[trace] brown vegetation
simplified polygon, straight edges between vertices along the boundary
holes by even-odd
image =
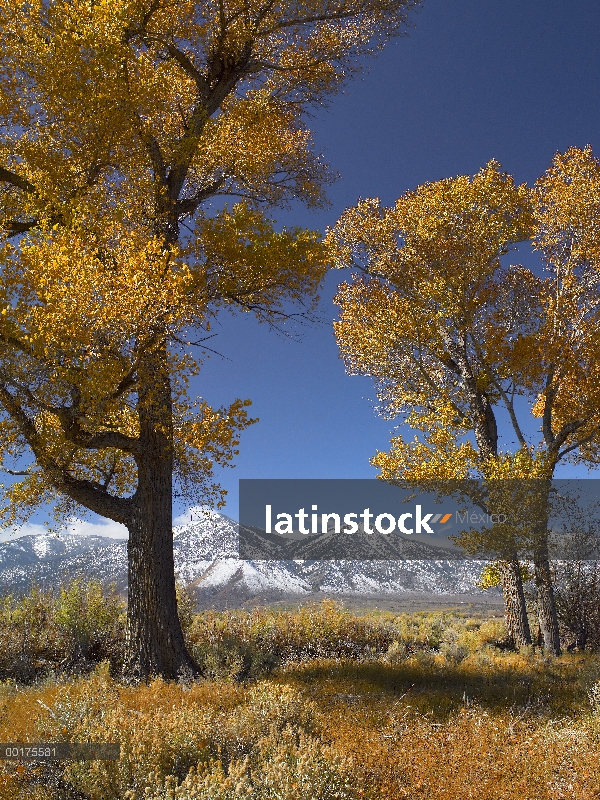
[[[0,761],[0,800],[169,800],[231,800],[238,797],[260,800],[359,800],[363,798],[438,800],[465,798],[544,800],[598,798],[600,777],[597,755],[600,738],[600,657],[590,653],[571,653],[553,659],[531,649],[519,653],[503,652],[493,644],[505,634],[502,621],[438,613],[353,615],[331,602],[290,612],[238,611],[189,616],[186,633],[190,648],[212,674],[212,680],[185,684],[157,680],[137,686],[122,685],[111,676],[107,660],[85,675],[50,674],[28,686],[9,678],[0,685],[0,741],[119,741],[121,760],[42,763]],[[261,680],[239,680],[263,674]]]

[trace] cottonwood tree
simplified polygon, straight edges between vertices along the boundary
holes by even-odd
[[[549,492],[557,464],[569,460],[595,464],[598,460],[600,413],[600,308],[599,277],[600,166],[589,148],[560,154],[532,190],[519,186],[492,161],[474,177],[463,176],[424,185],[402,196],[393,208],[382,209],[377,200],[367,200],[346,211],[328,236],[338,266],[358,269],[351,282],[342,284],[336,300],[342,311],[334,329],[348,373],[373,376],[377,384],[382,413],[392,417],[405,413],[407,422],[420,433],[411,441],[394,436],[389,452],[379,452],[372,460],[383,480],[421,482],[483,478],[490,487],[519,478],[535,486],[529,524],[492,529],[496,541],[486,543],[499,554],[510,636],[517,646],[531,641],[517,555],[526,549],[534,563],[540,623],[546,649],[558,654],[560,646],[548,552]],[[501,260],[512,244],[530,238],[541,254],[545,267],[543,276],[521,266],[503,267]],[[541,437],[534,442],[527,419],[531,414],[541,420]],[[508,423],[499,422],[499,407]]]
[[[179,2],[160,0],[36,0],[32,3],[0,0],[0,212],[3,276],[0,292],[0,392],[3,461],[22,478],[9,488],[5,519],[10,524],[47,499],[65,513],[84,508],[126,525],[129,532],[128,675],[142,679],[153,673],[169,677],[196,669],[184,645],[176,609],[172,541],[172,490],[174,476],[181,488],[220,497],[211,480],[212,465],[233,459],[239,431],[250,423],[243,400],[219,411],[187,398],[185,381],[197,368],[187,345],[203,338],[211,316],[223,308],[253,312],[267,320],[284,313],[285,303],[314,297],[327,261],[318,234],[304,230],[276,231],[267,211],[294,198],[318,207],[330,175],[313,148],[303,113],[335,92],[363,57],[403,30],[414,0],[339,0]],[[224,204],[226,195],[238,199],[232,208]]]

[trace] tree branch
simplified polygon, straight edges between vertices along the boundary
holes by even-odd
[[[596,426],[589,435],[569,446],[562,451],[558,453],[557,460],[559,460],[568,453],[587,443],[593,439],[598,433],[600,429]]]
[[[15,220],[9,221],[6,226],[7,233],[7,237],[11,238],[15,236],[21,235],[35,228],[39,223],[38,218],[27,222],[23,222]]]
[[[489,375],[493,384],[500,394],[510,417],[513,428],[521,447],[526,447],[527,443],[520,427],[514,408],[514,403],[512,399],[509,399],[496,374],[494,369],[488,365],[478,344],[471,334],[471,340],[482,365]]]
[[[9,170],[1,166],[0,167],[0,182],[9,183],[27,193],[32,193],[35,191],[35,187],[28,180]]]
[[[80,420],[85,418],[77,413],[76,407],[60,407],[47,409],[56,415],[59,420],[66,439],[79,447],[86,449],[97,450],[108,448],[115,448],[131,454],[136,454],[140,452],[138,440],[116,431],[106,431],[94,434],[86,432],[81,426]]]
[[[166,181],[166,165],[158,142],[154,135],[145,129],[144,123],[140,116],[136,112],[136,116],[138,123],[138,134],[150,158],[155,176],[158,179],[163,183]]]
[[[0,404],[15,421],[33,453],[37,462],[47,475],[52,486],[58,491],[66,494],[80,504],[101,515],[125,524],[129,521],[131,512],[131,499],[115,497],[91,481],[75,478],[59,465],[54,458],[45,451],[44,445],[34,423],[28,416],[18,401],[3,384],[0,384]]]
[[[318,22],[326,22],[347,19],[356,16],[361,13],[363,4],[358,4],[358,7],[347,8],[342,11],[319,14],[302,17],[296,17],[285,20],[269,28],[259,30],[257,36],[264,37],[269,36],[278,31],[291,27],[297,27],[309,25]],[[366,10],[366,4],[364,4],[364,10]]]
[[[63,492],[85,507],[101,515],[127,526],[130,521],[133,507],[133,502],[131,498],[119,498],[112,495],[99,484],[88,480],[76,478],[68,473],[64,473],[56,486],[58,490]]]
[[[569,435],[573,433],[586,424],[587,420],[576,420],[564,424],[559,433],[555,436],[551,449],[558,453],[560,447],[565,443]],[[565,450],[565,453],[574,448],[570,447]]]
[[[80,448],[97,450],[107,448],[116,448],[132,454],[139,452],[139,440],[116,431],[106,431],[94,434],[85,431],[81,425],[81,421],[86,419],[85,414],[81,413],[79,389],[75,386],[71,386],[72,406],[53,406],[39,399],[27,386],[21,384],[16,387],[24,393],[30,404],[35,408],[41,409],[57,417],[66,439]],[[15,403],[19,402],[8,391],[4,385],[4,390]],[[124,381],[128,380],[130,376],[125,376],[118,388],[119,390]],[[5,337],[5,340],[12,340],[12,337]],[[17,344],[23,347],[19,341],[15,340]],[[31,433],[35,433],[34,426]],[[25,413],[19,405],[23,414]],[[25,423],[25,418],[21,421]]]
[[[204,98],[208,96],[210,88],[208,82],[204,76],[195,66],[192,61],[187,55],[172,44],[163,44],[168,54],[179,64],[186,74],[194,80],[200,96]]]
[[[102,488],[106,491],[116,471],[117,465],[116,453],[113,457],[112,465],[108,472],[105,476],[102,484]]]
[[[11,470],[2,466],[2,471],[12,476],[29,476],[34,473],[29,470]]]
[[[545,393],[544,408],[542,420],[542,429],[545,441],[549,449],[554,444],[555,438],[552,429],[552,413],[553,405],[556,393],[556,388],[552,385],[554,380],[555,372],[555,366],[551,364],[548,371],[545,387]]]
[[[212,75],[214,78],[214,84],[193,110],[190,122],[185,134],[181,138],[178,145],[178,153],[174,156],[168,178],[169,196],[173,202],[178,200],[197,147],[195,141],[200,135],[208,119],[216,112],[244,74],[252,52],[253,42],[246,42],[235,59],[226,60],[216,55],[209,70],[209,77],[205,84],[210,87]]]
[[[178,216],[191,216],[202,202],[218,192],[218,191],[225,182],[226,176],[221,176],[208,186],[198,191],[190,198],[183,198],[176,202],[175,209]]]

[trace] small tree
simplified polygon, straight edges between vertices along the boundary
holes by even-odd
[[[600,216],[600,165],[589,148],[560,154],[532,191],[517,186],[493,161],[471,179],[464,176],[424,185],[400,198],[393,209],[381,209],[377,200],[368,200],[346,211],[328,237],[338,266],[359,268],[351,283],[342,284],[336,300],[343,310],[334,330],[349,373],[371,375],[377,382],[382,412],[392,417],[407,412],[407,422],[422,433],[411,442],[395,436],[388,453],[378,453],[372,461],[385,481],[407,480],[413,483],[480,478],[491,484],[508,479],[535,479],[537,515],[524,540],[516,528],[507,526],[499,546],[510,634],[517,645],[530,641],[517,550],[525,547],[532,553],[545,646],[554,653],[561,652],[548,553],[548,494],[557,463],[568,460],[597,464],[600,427],[599,339],[600,319],[598,220]],[[544,278],[521,266],[502,267],[501,259],[514,243],[531,238],[542,255],[547,272]],[[528,399],[533,416],[541,419],[541,437],[536,443],[526,440],[522,406],[514,398]],[[497,409],[503,405],[510,423],[499,431]]]
[[[263,210],[297,198],[313,206],[323,203],[328,171],[313,150],[302,113],[337,90],[360,57],[401,32],[414,0],[305,0],[281,4],[235,0],[173,3],[162,0],[56,0],[28,3],[0,0],[0,214],[3,278],[0,288],[0,396],[3,459],[28,459],[26,469],[10,467],[23,478],[8,490],[7,525],[22,518],[42,501],[58,502],[58,512],[87,509],[126,525],[129,531],[128,674],[134,678],[194,671],[177,616],[172,543],[172,492],[174,475],[181,490],[219,501],[219,490],[211,482],[212,466],[233,459],[239,433],[250,421],[242,400],[221,411],[186,398],[186,381],[198,368],[188,350],[220,308],[254,312],[265,318],[283,311],[283,303],[314,297],[327,261],[317,233],[301,230],[277,231]],[[231,208],[207,203],[226,195],[241,200]]]

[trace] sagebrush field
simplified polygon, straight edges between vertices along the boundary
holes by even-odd
[[[431,800],[466,798],[534,800],[600,797],[600,656],[583,651],[549,659],[534,649],[519,653],[499,649],[504,633],[502,619],[471,618],[456,613],[354,614],[333,602],[304,606],[294,611],[265,610],[192,613],[183,594],[180,601],[189,647],[206,675],[201,681],[165,682],[158,680],[136,686],[121,683],[117,667],[123,639],[122,609],[96,586],[73,585],[56,598],[37,591],[24,600],[5,599],[0,615],[1,638],[0,741],[62,741],[121,742],[121,760],[51,763],[0,761],[0,800],[143,800],[192,799],[321,800],[369,798]]]

